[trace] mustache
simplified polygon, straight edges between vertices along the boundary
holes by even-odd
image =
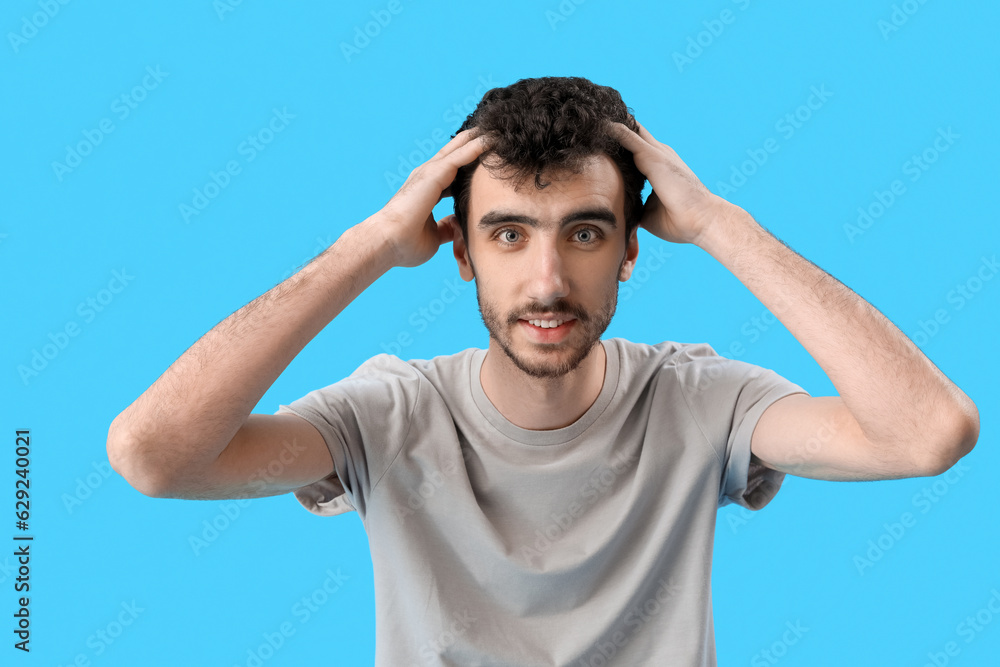
[[[508,319],[508,325],[516,325],[523,315],[536,312],[543,312],[552,311],[571,314],[581,323],[585,324],[590,321],[590,316],[586,311],[579,307],[563,302],[556,302],[548,307],[539,305],[524,308],[519,310],[519,314],[512,314]]]

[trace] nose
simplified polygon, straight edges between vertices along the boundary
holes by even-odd
[[[565,262],[560,254],[555,238],[536,241],[529,269],[529,292],[527,296],[540,304],[547,306],[556,300],[566,297],[569,291],[569,282],[566,272]]]

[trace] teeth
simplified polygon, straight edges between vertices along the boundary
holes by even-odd
[[[542,328],[554,328],[560,326],[565,320],[529,320],[529,323],[535,326]]]

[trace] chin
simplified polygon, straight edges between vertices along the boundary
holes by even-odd
[[[587,347],[583,344],[564,343],[547,347],[540,347],[529,342],[522,346],[515,345],[513,350],[504,342],[494,338],[509,360],[522,372],[532,377],[539,378],[554,378],[561,377],[576,370],[588,356],[599,340]]]

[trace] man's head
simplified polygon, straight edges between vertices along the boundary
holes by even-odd
[[[597,344],[615,312],[619,280],[628,280],[638,251],[635,230],[642,210],[641,193],[645,180],[626,151],[605,132],[606,119],[638,128],[616,91],[579,78],[546,78],[520,81],[506,88],[490,90],[462,128],[479,127],[486,132],[488,148],[477,161],[461,169],[451,188],[461,235],[454,238],[454,251],[464,280],[476,279],[478,305],[491,339],[518,370],[536,378],[556,378],[576,369]],[[553,329],[551,321],[566,322]]]
[[[635,165],[631,154],[604,130],[605,121],[620,122],[638,133],[638,125],[616,89],[595,84],[583,77],[543,77],[521,80],[504,88],[493,88],[486,92],[475,110],[467,118],[457,132],[476,127],[489,136],[489,148],[475,161],[459,169],[451,188],[455,216],[464,237],[468,240],[467,231],[471,176],[481,164],[495,175],[501,174],[515,182],[533,179],[534,187],[541,189],[549,185],[541,177],[548,171],[577,171],[587,158],[600,154],[610,157],[620,172],[624,185],[625,238],[629,237],[638,224],[642,211],[641,193],[646,183],[645,177]]]

